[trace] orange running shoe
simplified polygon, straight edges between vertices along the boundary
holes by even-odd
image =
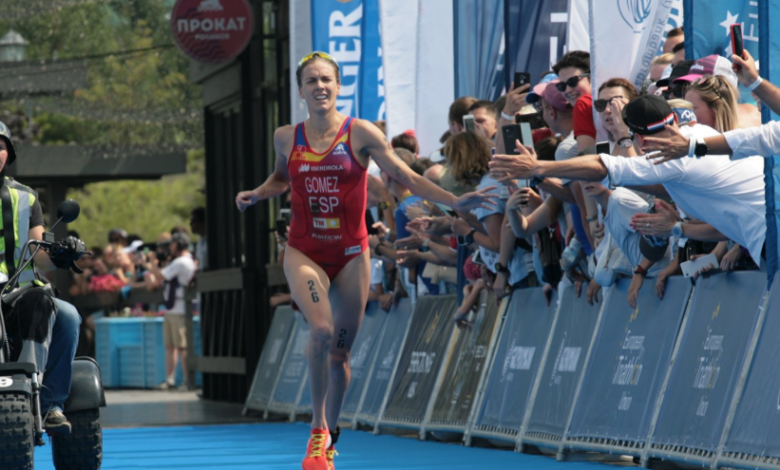
[[[330,466],[327,460],[325,451],[330,445],[330,435],[327,429],[322,429],[316,428],[311,430],[311,436],[307,448],[306,455],[302,462],[302,470],[329,470]]]
[[[334,461],[334,456],[339,454],[338,453],[335,449],[335,445],[332,445],[326,449],[326,460],[328,464],[328,470],[335,470]]]

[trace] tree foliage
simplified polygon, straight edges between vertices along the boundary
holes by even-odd
[[[169,0],[106,0],[84,1],[60,0],[27,0],[26,7],[15,6],[12,15],[0,18],[0,36],[11,29],[18,31],[29,42],[27,60],[74,60],[74,64],[86,63],[88,86],[65,96],[26,98],[0,103],[0,109],[13,116],[33,114],[32,136],[25,136],[40,144],[68,144],[114,146],[152,145],[163,153],[173,150],[189,150],[187,174],[166,177],[159,181],[115,181],[91,184],[68,193],[82,204],[82,216],[73,226],[91,246],[105,243],[107,230],[113,227],[121,227],[151,241],[161,232],[187,222],[190,210],[204,203],[203,125],[201,113],[200,88],[188,81],[189,60],[173,45],[168,18],[173,3]]]

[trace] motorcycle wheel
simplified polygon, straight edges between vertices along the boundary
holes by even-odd
[[[8,393],[0,393],[0,468],[4,470],[32,470],[34,466],[34,423],[30,399],[27,394],[10,392]]]
[[[71,435],[54,434],[51,438],[53,462],[57,470],[99,470],[102,463],[102,429],[99,408],[66,413],[66,417],[72,426]]]

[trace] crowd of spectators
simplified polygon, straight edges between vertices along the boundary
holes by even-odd
[[[383,174],[373,163],[369,168],[369,228],[373,266],[371,298],[388,311],[399,297],[459,293],[464,300],[453,318],[459,327],[468,327],[478,292],[491,288],[500,299],[514,290],[542,286],[550,303],[570,284],[579,297],[584,291],[589,302],[599,302],[599,289],[613,284],[619,277],[631,278],[627,301],[633,308],[642,285],[650,281],[661,299],[669,276],[682,274],[681,264],[712,253],[716,262],[698,271],[762,269],[765,226],[763,161],[743,154],[732,160],[730,151],[700,159],[707,151],[704,139],[760,125],[760,99],[778,89],[762,85],[751,56],[726,58],[714,55],[686,62],[683,30],[671,30],[661,53],[652,62],[648,79],[639,90],[627,77],[614,76],[600,85],[594,97],[589,52],[571,50],[534,84],[513,87],[495,102],[462,96],[451,104],[441,148],[429,155],[420,155],[414,131],[387,137],[399,158],[420,174],[457,196],[479,188],[495,186],[497,205],[461,214],[413,195],[406,187]],[[504,142],[505,128],[529,123],[533,142]],[[645,157],[647,149],[661,150],[662,162]],[[273,306],[290,301],[289,295],[279,294],[272,299]],[[753,93],[753,100],[743,100],[740,85]],[[282,232],[276,236],[282,254],[285,240]],[[687,145],[685,157],[671,151]],[[475,125],[467,130],[463,116]]]

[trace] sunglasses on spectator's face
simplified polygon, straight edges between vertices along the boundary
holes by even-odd
[[[663,93],[664,98],[668,100],[676,98],[683,99],[689,83],[684,82],[680,83],[674,84],[666,89]]]
[[[574,76],[565,81],[562,81],[555,84],[556,89],[557,89],[561,92],[565,91],[567,86],[571,88],[575,88],[580,80],[583,78],[590,77],[590,73],[585,73],[580,75]]]
[[[609,104],[613,100],[617,98],[625,98],[622,96],[617,95],[619,96],[614,96],[608,99],[599,99],[593,102],[595,108],[597,112],[604,112]]]

